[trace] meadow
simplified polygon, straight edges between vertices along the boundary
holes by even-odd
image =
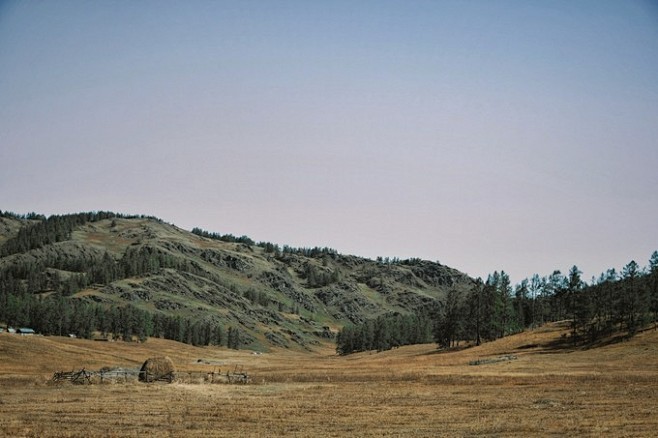
[[[654,436],[658,433],[658,331],[648,330],[631,339],[590,348],[573,348],[567,343],[559,343],[567,327],[554,324],[478,346],[441,352],[431,344],[399,348],[389,351],[337,356],[329,344],[311,353],[280,350],[260,354],[209,347],[199,348],[153,338],[144,343],[101,342],[55,337],[23,337],[0,333],[0,435],[33,437],[122,436],[501,436]],[[104,366],[138,367],[147,357],[165,354],[175,362],[181,380],[172,384],[146,384],[135,382],[91,385],[53,384],[48,381],[55,371],[80,369],[97,370]],[[191,377],[210,372],[223,372],[241,367],[252,376],[250,385],[209,384]]]

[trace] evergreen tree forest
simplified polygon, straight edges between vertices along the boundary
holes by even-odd
[[[194,234],[202,237],[225,242],[237,243],[241,243],[248,246],[257,246],[263,248],[265,252],[279,256],[284,256],[287,254],[293,254],[300,255],[311,258],[319,258],[325,256],[334,256],[338,254],[337,250],[327,247],[317,247],[307,248],[305,247],[297,248],[286,245],[282,247],[277,244],[269,242],[260,242],[256,243],[253,239],[245,235],[238,237],[231,234],[223,234],[215,232],[210,232],[195,226],[191,231]]]
[[[338,354],[343,355],[361,351],[375,350],[382,351],[406,345],[411,345],[432,342],[432,317],[429,312],[418,312],[404,315],[398,313],[382,315],[375,319],[366,321],[362,324],[345,326],[338,334],[336,340]]]
[[[386,315],[361,324],[345,326],[337,335],[337,353],[342,354],[372,350],[384,350],[403,345],[435,341],[442,348],[451,348],[462,342],[477,345],[550,322],[567,321],[571,332],[568,341],[576,345],[593,344],[606,337],[617,335],[630,337],[646,327],[658,328],[658,250],[651,255],[647,268],[642,268],[634,261],[629,262],[619,273],[614,269],[610,269],[588,284],[581,278],[582,272],[574,265],[565,276],[558,270],[543,278],[536,274],[512,287],[508,276],[504,271],[491,273],[486,280],[477,279],[469,291],[461,292],[450,290],[444,299],[412,316]]]
[[[99,304],[70,296],[90,285],[104,285],[116,280],[143,275],[165,268],[173,268],[186,272],[200,273],[198,268],[186,261],[177,260],[157,248],[145,245],[129,248],[118,261],[108,253],[96,254],[62,254],[55,251],[43,253],[39,258],[24,258],[0,268],[0,322],[11,327],[29,327],[44,335],[73,335],[90,339],[95,331],[105,337],[144,341],[149,337],[159,337],[195,345],[226,345],[231,341],[231,348],[239,348],[241,343],[238,329],[231,328],[231,340],[227,336],[224,329],[218,322],[167,315],[160,312],[142,310],[130,304],[122,305]],[[108,212],[97,212],[45,217],[33,213],[21,216],[11,213],[0,211],[0,217],[8,217],[27,221],[27,225],[20,228],[16,236],[7,240],[0,248],[0,257],[26,252],[70,239],[72,231],[78,226],[107,219],[134,218],[157,219],[144,216],[125,216]]]
[[[146,216],[129,216],[108,212],[93,212],[47,217],[34,213],[23,215],[0,211],[0,217],[20,220],[20,227],[0,243],[0,291],[0,324],[15,327],[30,327],[45,335],[74,335],[88,339],[94,334],[128,340],[160,337],[196,345],[223,345],[236,349],[249,342],[249,334],[236,327],[222,326],[220,319],[213,314],[202,318],[187,318],[146,306],[140,307],[121,301],[98,302],[78,296],[80,291],[102,287],[121,280],[145,277],[168,269],[223,286],[222,276],[203,268],[195,259],[177,256],[147,239],[134,241],[119,252],[110,253],[101,246],[92,249],[59,251],[57,244],[71,240],[77,227],[102,221],[111,228],[120,219],[158,219]],[[447,292],[441,300],[427,302],[410,313],[386,313],[377,316],[359,323],[346,325],[336,335],[336,351],[341,354],[372,350],[380,351],[405,345],[434,342],[444,349],[464,343],[477,345],[550,322],[563,321],[570,326],[568,341],[575,345],[592,344],[612,336],[631,336],[648,327],[658,327],[658,254],[656,250],[645,268],[633,260],[619,270],[610,269],[586,283],[576,265],[565,274],[557,270],[546,276],[534,275],[514,286],[504,271],[491,273],[486,279],[468,280],[457,288],[448,283]],[[336,250],[327,247],[295,248],[264,242],[256,243],[246,236],[221,235],[195,228],[192,233],[206,238],[236,243],[240,250],[251,251],[251,246],[261,247],[266,258],[298,263],[298,277],[304,281],[304,293],[294,290],[285,276],[262,277],[292,297],[288,302],[273,300],[266,288],[226,285],[232,297],[244,307],[258,306],[276,317],[276,310],[300,315],[300,306],[310,313],[315,307],[303,300],[312,294],[350,298],[351,289],[340,289],[347,276],[334,261],[340,257]],[[378,288],[384,281],[369,281],[386,267],[414,268],[424,278],[420,259],[380,259],[375,262],[377,269],[363,270],[359,281]],[[224,261],[230,266],[238,262],[227,257]],[[297,255],[317,260],[299,261]],[[331,292],[321,289],[337,285]]]

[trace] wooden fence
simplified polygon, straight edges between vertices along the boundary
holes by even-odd
[[[92,384],[91,378],[93,374],[92,372],[87,372],[84,368],[79,371],[75,371],[67,372],[62,371],[54,373],[52,380],[54,382],[63,382],[67,381],[76,384]]]
[[[88,371],[83,368],[78,371],[60,371],[54,373],[51,382],[58,383],[69,382],[73,384],[98,384],[121,383],[138,382],[141,370],[137,369],[124,368],[106,369],[102,369],[98,371]],[[175,381],[183,383],[238,384],[246,384],[251,383],[251,377],[240,367],[236,366],[234,370],[223,373],[219,370],[215,370],[211,372],[202,372],[198,371],[186,372],[171,372],[155,376],[147,374],[145,382],[166,382],[171,383]]]

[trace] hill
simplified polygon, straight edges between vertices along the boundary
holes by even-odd
[[[11,308],[11,296],[29,295],[40,298],[34,307],[44,300],[63,300],[67,303],[94,303],[105,308],[131,309],[133,319],[140,319],[143,314],[163,316],[155,322],[164,326],[177,322],[177,332],[199,326],[206,329],[196,336],[214,336],[207,327],[217,327],[226,344],[230,329],[244,347],[261,350],[277,347],[309,349],[332,337],[339,327],[392,312],[407,313],[429,306],[444,297],[448,289],[467,290],[473,281],[463,273],[437,263],[415,259],[410,260],[378,261],[342,254],[327,248],[296,249],[267,243],[256,244],[249,239],[207,233],[197,229],[192,233],[153,217],[119,215],[100,212],[46,218],[35,213],[24,217],[5,213],[0,219],[0,289],[4,291],[5,309]],[[4,313],[4,323],[21,325],[21,310],[17,303],[16,315]],[[108,327],[107,331],[119,331],[119,327]]]

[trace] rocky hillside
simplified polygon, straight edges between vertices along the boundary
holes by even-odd
[[[254,244],[247,239],[221,240],[207,233],[192,233],[154,218],[144,217],[117,217],[111,214],[92,214],[63,225],[51,223],[41,216],[20,217],[5,214],[0,217],[0,272],[11,273],[12,281],[21,282],[27,292],[45,297],[60,294],[71,300],[81,300],[111,306],[130,304],[145,311],[202,320],[240,329],[246,348],[265,349],[273,345],[294,348],[309,348],[323,339],[330,338],[343,324],[360,322],[388,312],[407,313],[440,300],[450,288],[468,289],[473,280],[458,271],[434,262],[418,260],[375,261],[350,255],[342,255],[330,249],[295,249],[268,244]]]

